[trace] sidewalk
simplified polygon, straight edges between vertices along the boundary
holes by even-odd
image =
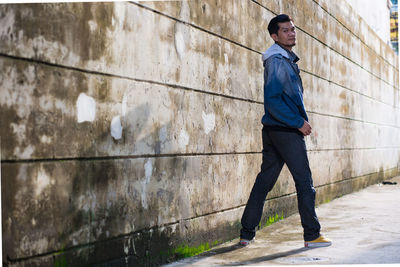
[[[316,209],[322,228],[322,232],[333,241],[333,246],[323,248],[307,249],[303,247],[302,230],[300,223],[300,218],[298,214],[289,217],[257,232],[255,242],[244,248],[237,246],[238,239],[221,245],[201,255],[167,265],[170,267],[185,266],[227,266],[246,265],[250,266],[271,265],[338,264],[373,264],[400,263],[400,177],[395,177],[390,182],[397,182],[397,185],[374,185],[360,191],[342,197],[320,206]]]

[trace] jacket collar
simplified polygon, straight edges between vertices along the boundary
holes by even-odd
[[[262,60],[264,61],[273,55],[277,54],[281,54],[284,57],[295,63],[299,60],[298,56],[293,52],[285,49],[283,47],[276,43],[274,43],[271,47],[266,50],[262,55]]]

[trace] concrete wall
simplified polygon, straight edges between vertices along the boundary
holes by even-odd
[[[112,262],[132,265],[164,262],[183,255],[183,248],[191,252],[238,236],[240,217],[261,162],[261,118],[263,114],[263,69],[260,54],[272,44],[266,28],[269,21],[277,13],[290,13],[298,27],[298,45],[295,50],[301,59],[300,64],[305,90],[305,102],[314,132],[306,141],[319,204],[399,173],[400,151],[400,128],[398,58],[388,46],[356,15],[345,1],[309,0],[272,1],[229,0],[219,1],[192,1],[0,5],[0,90],[3,257],[9,266],[90,265]],[[277,214],[288,215],[297,211],[294,183],[286,168],[265,205],[265,217]]]
[[[390,9],[392,6],[391,0],[346,0],[350,5],[353,9],[355,13],[359,14],[361,17],[375,32],[385,43],[390,44]]]

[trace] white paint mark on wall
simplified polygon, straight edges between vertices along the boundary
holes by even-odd
[[[98,26],[96,22],[92,20],[91,20],[89,21],[88,22],[89,28],[91,32],[93,32],[97,30]]]
[[[178,54],[179,58],[183,58],[186,48],[184,37],[182,33],[183,32],[176,32],[175,37],[175,42],[176,50]]]
[[[170,226],[171,232],[172,233],[176,233],[178,224],[174,224]]]
[[[118,23],[121,28],[124,24],[126,15],[126,9],[125,5],[122,4],[124,3],[114,2],[113,7],[114,5],[114,15],[112,18],[112,25],[115,26],[114,24]],[[114,21],[115,20],[117,21]]]
[[[27,168],[26,164],[21,164],[21,168],[20,166],[17,177],[17,181],[20,182],[25,183],[28,177],[29,177]]]
[[[215,126],[215,114],[211,113],[212,114],[206,114],[203,110],[202,115],[204,126],[204,130],[206,134],[207,134],[213,130],[214,130]]]
[[[40,138],[41,143],[47,144],[51,144],[52,140],[52,137],[46,135],[42,135]]]
[[[131,246],[130,243],[131,245],[131,240],[130,238],[128,239],[124,242],[124,251],[126,255],[128,255],[130,246]]]
[[[183,128],[180,132],[178,143],[180,148],[183,149],[188,145],[189,141],[189,136],[187,132],[186,132]]]
[[[26,125],[24,124],[17,124],[12,122],[11,124],[10,122],[10,127],[13,131],[14,137],[17,137],[18,143],[21,144],[25,139],[26,141]]]
[[[159,131],[159,139],[161,143],[165,143],[163,142],[167,141],[167,139],[168,135],[166,126],[163,126]]]
[[[86,212],[88,212],[90,210],[89,199],[90,201],[89,196],[82,195],[77,198],[78,208]]]
[[[125,116],[127,112],[127,95],[124,95],[122,101],[122,108],[121,112],[122,116]]]
[[[46,251],[46,248],[47,250],[49,246],[48,237],[37,238],[29,237],[32,235],[27,235],[23,237],[20,243],[19,248],[22,251]]]
[[[21,151],[20,147],[15,147],[14,150],[14,155],[15,155],[22,159],[28,159],[32,158],[32,154],[34,153],[35,149],[30,143],[25,149]]]
[[[81,93],[78,98],[76,103],[77,113],[77,117],[78,123],[83,123],[81,122],[89,121],[91,122],[95,120],[96,110],[96,104],[95,100],[91,97],[86,95],[85,93]]]
[[[50,183],[50,178],[43,168],[40,168],[40,169],[36,178],[36,182],[35,195],[38,196],[42,193],[42,192]]]
[[[130,222],[126,222],[124,227],[123,228],[123,232],[125,233],[129,233],[134,231],[134,229],[135,229],[133,224],[129,221]]]
[[[114,116],[111,122],[111,135],[113,138],[117,140],[121,139],[122,135],[122,132],[123,128],[121,124],[120,116]]]
[[[153,168],[152,166],[152,162],[153,161],[149,160],[145,163],[145,176],[147,183],[149,182],[152,175]]]
[[[145,172],[145,176],[144,180],[141,181],[142,188],[141,193],[142,206],[146,209],[148,208],[147,197],[148,185],[149,185],[153,170],[152,162],[151,159],[150,159],[145,162],[144,167]]]
[[[175,25],[175,37],[174,35],[175,43],[175,47],[179,58],[182,59],[184,56],[186,50],[187,50],[186,46],[190,41],[190,33],[188,29],[183,23],[177,22]],[[190,16],[190,9],[189,5],[186,1],[182,1],[179,17],[182,21],[185,21],[189,20]]]

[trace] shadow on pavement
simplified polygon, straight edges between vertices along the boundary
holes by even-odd
[[[198,255],[202,258],[208,257],[216,255],[219,255],[234,251],[240,249],[245,248],[237,244],[235,244],[230,246],[211,250],[201,254],[202,255]]]
[[[246,260],[244,261],[237,262],[233,262],[228,264],[222,265],[225,266],[232,266],[248,264],[252,264],[257,263],[274,260],[280,258],[289,256],[301,253],[302,252],[312,249],[313,248],[307,248],[303,247],[301,248],[295,249],[284,252],[277,253],[260,257],[255,258]]]
[[[291,250],[263,256],[251,259],[247,259],[243,261],[239,261],[233,262],[226,264],[220,265],[223,266],[237,266],[241,265],[258,263],[268,261],[274,260],[280,258],[289,256],[297,254],[313,249],[314,248],[308,248],[302,247],[300,248]],[[230,246],[216,249],[208,251],[197,256],[194,262],[196,262],[208,257],[225,254],[236,250],[245,249],[245,248],[239,245],[235,244]],[[252,249],[250,248],[246,248],[247,249]]]

